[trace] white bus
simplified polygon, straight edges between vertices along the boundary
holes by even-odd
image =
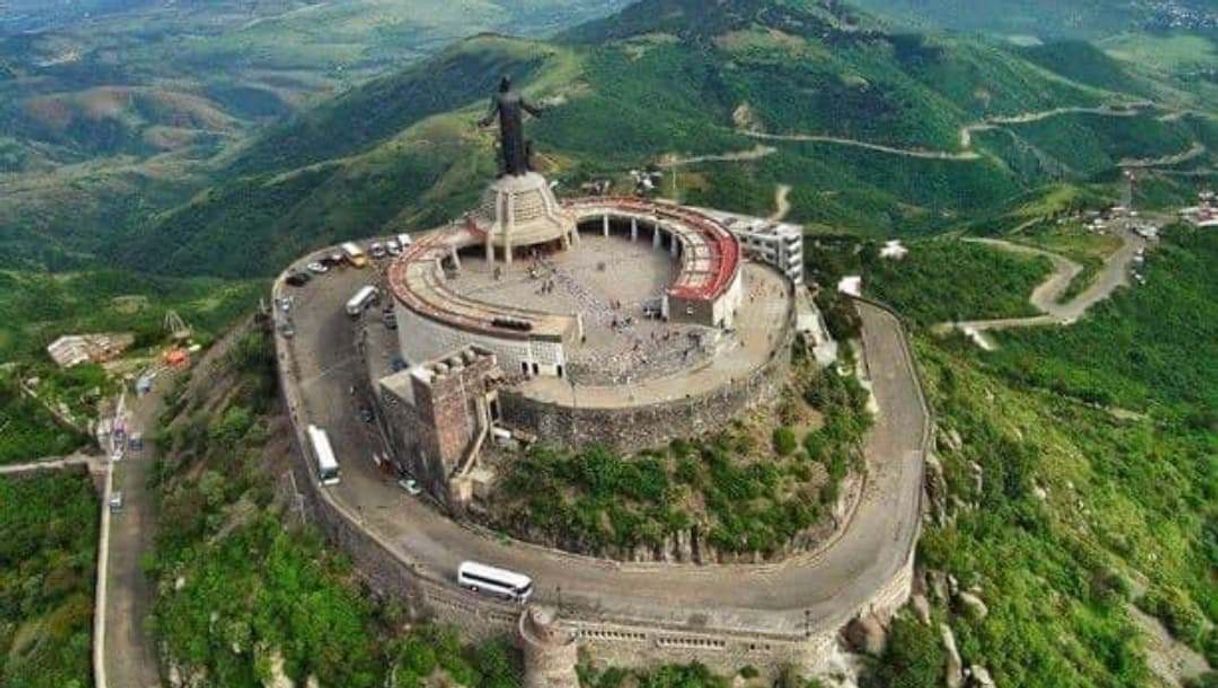
[[[340,481],[339,466],[326,431],[314,425],[310,424],[307,429],[310,440],[317,464],[319,478],[322,485],[327,486],[337,485]]]
[[[359,317],[368,306],[379,298],[379,290],[374,286],[370,285],[366,285],[359,290],[346,304],[346,312],[353,317]]]
[[[458,569],[458,584],[473,591],[505,597],[522,604],[527,602],[533,590],[533,583],[529,576],[469,561],[461,563]]]
[[[367,256],[363,249],[354,242],[347,242],[340,245],[346,259],[350,264],[357,268],[362,268],[366,266],[368,261]]]

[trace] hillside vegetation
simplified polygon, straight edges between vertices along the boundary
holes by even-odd
[[[302,0],[218,1],[199,3],[111,2],[39,4],[0,12],[0,264],[12,268],[23,262],[55,270],[96,266],[118,229],[151,223],[154,213],[188,202],[194,193],[225,176],[216,162],[270,124],[379,75],[417,62],[457,40],[485,30],[540,36],[620,8],[627,0],[483,0],[455,3],[438,0],[357,0],[333,4]],[[377,109],[372,102],[354,121]]]
[[[1000,349],[984,353],[958,335],[947,340],[918,336],[917,353],[939,419],[937,454],[943,467],[931,475],[932,524],[922,535],[918,559],[932,580],[947,573],[984,600],[985,614],[963,613],[957,602],[935,596],[934,620],[950,624],[965,662],[987,666],[1000,686],[1140,686],[1156,684],[1148,634],[1131,607],[1150,613],[1180,643],[1215,663],[1218,657],[1215,536],[1218,532],[1218,426],[1213,415],[1215,366],[1212,270],[1218,269],[1218,236],[1176,227],[1148,259],[1148,285],[1121,291],[1072,327],[1019,330],[995,334]],[[888,654],[879,661],[876,684],[941,685],[945,658],[937,630],[908,619],[897,622]],[[899,270],[912,292],[939,279],[919,269]]]
[[[0,684],[10,688],[88,688],[92,685],[91,636],[98,524],[98,502],[89,476],[82,470],[0,478]]]
[[[668,447],[625,458],[597,446],[563,453],[541,445],[512,460],[500,481],[490,521],[500,531],[577,552],[627,559],[642,554],[663,560],[680,540],[691,544],[694,557],[704,563],[757,555],[770,558],[807,548],[833,529],[826,525],[846,494],[843,485],[849,473],[857,479],[862,468],[861,443],[871,418],[865,412],[866,393],[853,378],[817,371],[801,347],[793,376],[773,414],[753,414],[707,436],[675,441]]]
[[[300,523],[287,477],[288,462],[298,460],[287,434],[291,431],[276,397],[273,349],[268,335],[256,328],[240,327],[219,343],[190,378],[182,378],[167,398],[154,480],[159,501],[160,522],[149,573],[160,582],[153,612],[153,629],[163,648],[162,660],[186,677],[205,678],[211,684],[234,688],[256,688],[285,677],[302,686],[311,677],[322,685],[372,688],[386,685],[391,674],[400,688],[421,688],[445,677],[466,688],[499,688],[519,685],[519,661],[507,643],[490,643],[477,649],[462,646],[452,630],[423,624],[411,626],[398,604],[374,603],[358,586],[349,561],[336,551],[324,547],[318,533]]]
[[[1180,2],[1163,2],[1129,3],[1104,0],[972,0],[965,4],[957,0],[856,0],[855,4],[903,23],[920,27],[937,26],[969,31],[987,31],[1021,37],[1099,37],[1133,29],[1167,27],[1172,11],[1184,8],[1196,10],[1203,14],[1212,9],[1212,5],[1204,0],[1184,0]]]
[[[776,152],[750,161],[688,165],[662,188],[689,202],[759,213],[770,209],[776,184],[793,185],[791,219],[813,225],[871,234],[923,232],[989,215],[1051,182],[1113,184],[1117,162],[1177,155],[1210,135],[1190,120],[1162,121],[1156,109],[1123,116],[1079,114],[1080,108],[1123,107],[1152,95],[1173,107],[1196,106],[1201,97],[1143,75],[1137,66],[1073,44],[1026,49],[972,37],[887,33],[866,16],[810,0],[783,3],[743,0],[706,5],[692,0],[646,0],[612,17],[570,30],[549,43],[479,35],[422,64],[369,83],[293,118],[222,160],[225,179],[186,205],[131,230],[123,256],[138,255],[158,269],[237,276],[260,274],[314,245],[358,236],[436,226],[469,209],[493,170],[493,137],[473,125],[500,74],[509,73],[548,110],[528,127],[537,144],[538,164],[567,191],[594,177],[623,178],[625,171],[675,158],[750,150],[761,135]],[[1204,166],[1212,156],[1205,148],[1190,163]],[[965,129],[984,120],[992,128],[967,135]]]

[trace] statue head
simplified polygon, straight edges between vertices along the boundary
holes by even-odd
[[[502,93],[506,93],[511,90],[512,83],[510,76],[504,75],[501,79],[499,87],[499,91]]]

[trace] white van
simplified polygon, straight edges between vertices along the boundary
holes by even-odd
[[[380,293],[377,287],[370,285],[366,285],[359,290],[346,304],[346,312],[354,318],[358,318],[368,306],[379,300]]]

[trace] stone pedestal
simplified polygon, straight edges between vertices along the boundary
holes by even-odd
[[[560,205],[543,176],[533,171],[520,176],[504,175],[491,184],[483,195],[481,203],[473,216],[476,225],[486,233],[486,249],[488,261],[492,261],[496,249],[500,249],[507,263],[512,263],[512,250],[560,240],[564,248],[569,248],[575,228],[575,218]]]

